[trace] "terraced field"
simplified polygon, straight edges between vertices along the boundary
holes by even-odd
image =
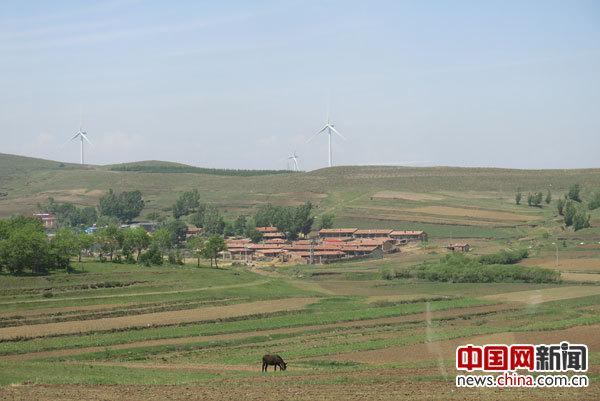
[[[383,281],[371,272],[382,263],[396,263],[401,256],[395,254],[391,259],[350,264],[312,267],[314,274],[300,274],[292,267],[268,273],[259,269],[254,273],[232,267],[217,269],[186,267],[141,268],[137,266],[86,263],[85,272],[74,275],[59,273],[44,277],[7,278],[2,289],[0,304],[12,308],[3,311],[0,346],[0,399],[121,399],[124,393],[131,399],[162,399],[170,388],[170,399],[260,399],[265,390],[278,392],[278,399],[337,399],[344,394],[370,399],[389,400],[407,396],[418,399],[451,399],[455,398],[453,349],[465,343],[504,342],[582,341],[590,345],[592,386],[584,390],[539,391],[534,394],[517,389],[461,392],[461,399],[476,399],[483,394],[490,399],[596,399],[600,390],[594,378],[600,376],[600,344],[595,334],[600,327],[600,293],[596,286],[542,285],[518,283],[474,284],[413,282],[409,280]],[[269,351],[281,354],[289,364],[287,372],[260,373],[260,357]],[[104,289],[98,284],[119,279],[136,284]],[[355,273],[320,274],[348,269]],[[56,293],[56,299],[43,297],[48,292]],[[542,294],[536,298],[524,294]],[[182,299],[172,299],[178,292]]]

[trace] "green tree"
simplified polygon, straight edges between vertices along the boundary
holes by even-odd
[[[532,202],[534,207],[541,207],[541,206],[543,199],[543,193],[541,192],[536,192],[533,196]]]
[[[516,205],[520,205],[522,199],[522,195],[521,191],[518,191],[515,196],[515,201]]]
[[[573,218],[573,227],[575,231],[577,231],[581,229],[588,228],[590,227],[590,216],[587,212],[586,214],[584,207],[579,207]]]
[[[235,235],[239,236],[243,236],[246,230],[247,223],[247,219],[245,215],[241,215],[236,218],[236,219],[233,225],[234,233]]]
[[[80,255],[82,243],[81,245],[79,234],[70,228],[65,227],[59,229],[51,240],[51,245],[53,250],[58,257],[63,259],[69,260],[71,257]]]
[[[566,226],[568,227],[572,225],[575,215],[577,212],[576,208],[573,201],[569,200],[565,202],[565,204],[563,212],[564,220]]]
[[[548,189],[546,194],[545,201],[546,204],[550,204],[552,200],[552,196],[550,190]]]
[[[563,198],[559,198],[557,202],[557,210],[559,215],[563,215],[565,203],[565,201]]]
[[[143,209],[145,204],[140,191],[126,191],[119,194],[114,193],[112,189],[109,189],[109,192],[101,198],[100,198],[98,207],[101,215],[114,217],[123,222],[129,222],[140,214]]]
[[[96,241],[100,248],[103,253],[107,253],[109,256],[109,260],[112,261],[115,253],[118,249],[121,249],[123,237],[122,231],[115,225],[111,224],[98,230],[96,234]]]
[[[588,204],[588,208],[591,210],[594,210],[600,208],[600,191],[597,191],[593,193],[591,198]]]
[[[217,209],[211,206],[206,206],[204,213],[204,220],[203,227],[206,234],[211,235],[222,235],[225,227],[225,221],[217,210]]]
[[[150,243],[150,238],[148,234],[144,229],[140,227],[133,228],[124,230],[123,235],[123,250],[127,249],[131,252],[137,252],[136,261],[139,261],[140,256],[143,250],[147,249]]]
[[[527,198],[527,202],[528,206],[532,206],[533,205],[533,201],[534,197],[533,194],[529,193],[528,192]]]
[[[197,267],[200,267],[200,261],[201,257],[203,254],[203,250],[205,242],[205,239],[201,237],[192,237],[187,241],[186,245],[187,247],[197,259]]]
[[[335,216],[333,213],[322,213],[319,219],[318,225],[318,229],[328,229],[333,227],[333,223]]]
[[[194,190],[185,192],[179,196],[172,208],[174,218],[177,218],[188,215],[194,212],[199,208],[200,204],[200,196],[198,190],[194,188]]]
[[[165,229],[169,232],[170,238],[170,244],[169,248],[173,246],[179,246],[185,241],[186,237],[187,229],[187,225],[182,221],[178,219],[171,219],[162,223],[160,227]]]
[[[576,202],[581,202],[580,194],[581,188],[580,184],[574,184],[570,186],[567,196],[567,198]]]
[[[215,267],[218,267],[218,259],[219,253],[226,250],[227,248],[226,244],[223,238],[219,235],[211,235],[205,243],[202,249],[202,255],[207,258],[211,260],[211,268],[213,265],[213,259],[215,263]]]

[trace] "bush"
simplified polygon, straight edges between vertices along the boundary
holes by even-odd
[[[594,210],[600,208],[600,191],[595,191],[597,192],[593,193],[592,197],[588,205],[588,207],[590,210]]]
[[[149,250],[141,254],[139,258],[139,263],[146,266],[157,265],[163,265],[163,257],[162,253],[159,248],[156,244],[152,244],[149,249]]]
[[[484,283],[499,282],[512,282],[545,283],[558,282],[560,278],[560,273],[553,270],[534,267],[528,267],[512,265],[500,265],[496,264],[490,265],[483,264],[462,254],[457,253],[448,255],[436,262],[428,262],[424,263],[417,268],[415,273],[418,278],[430,281],[455,282],[480,282]]]
[[[479,263],[486,265],[499,264],[514,264],[518,262],[523,259],[528,257],[528,250],[524,249],[511,251],[504,250],[494,254],[484,255],[479,258]]]

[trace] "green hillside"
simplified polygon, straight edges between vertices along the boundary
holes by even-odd
[[[525,170],[480,168],[433,167],[429,168],[372,166],[333,167],[302,173],[242,170],[218,170],[199,168],[176,163],[152,161],[103,166],[82,166],[19,156],[0,154],[0,211],[0,217],[16,213],[30,213],[36,210],[36,205],[51,196],[58,201],[67,201],[82,205],[94,205],[106,190],[111,188],[117,191],[139,189],[148,203],[144,214],[154,211],[167,215],[172,204],[181,191],[198,189],[203,201],[214,204],[227,216],[252,213],[258,205],[266,203],[293,205],[309,201],[315,203],[317,212],[332,211],[336,216],[336,226],[415,228],[424,227],[436,237],[518,237],[534,227],[555,226],[556,211],[553,204],[538,208],[514,205],[514,195],[518,188],[525,193],[550,189],[555,200],[574,183],[580,183],[584,189],[584,196],[593,189],[600,189],[600,169],[558,170]],[[592,222],[600,222],[600,216],[592,214]]]

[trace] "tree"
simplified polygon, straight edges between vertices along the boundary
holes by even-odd
[[[104,253],[108,253],[110,261],[113,261],[114,254],[117,250],[121,248],[123,239],[123,235],[120,229],[115,225],[112,224],[100,229],[96,234],[96,241],[99,245],[102,252]]]
[[[532,194],[528,192],[527,199],[528,206],[532,206],[533,204],[533,198],[534,198]]]
[[[200,267],[200,259],[203,254],[203,250],[205,242],[205,239],[201,237],[192,237],[187,241],[186,245],[189,250],[196,256],[197,260],[197,267]]]
[[[552,196],[550,191],[548,188],[547,193],[545,199],[545,203],[548,204],[550,204],[552,200]]]
[[[600,208],[600,191],[597,191],[593,193],[591,199],[588,204],[588,208],[591,210],[594,210]]]
[[[204,219],[206,207],[205,205],[200,205],[195,212],[191,214],[188,218],[188,222],[198,228],[202,228],[204,225]]]
[[[6,269],[13,274],[20,274],[29,269],[33,273],[41,273],[52,269],[69,267],[69,259],[61,256],[60,252],[52,247],[48,240],[40,220],[18,216],[5,220],[0,220],[0,269]]]
[[[211,235],[205,243],[202,249],[202,255],[211,260],[211,268],[213,265],[213,259],[215,262],[215,266],[218,267],[218,263],[217,262],[219,253],[227,249],[226,243],[223,238],[219,235]]]
[[[335,216],[333,213],[324,213],[319,217],[318,229],[328,229],[333,227],[333,223]]]
[[[200,197],[198,190],[194,188],[194,190],[185,192],[179,196],[172,208],[174,218],[177,218],[188,215],[196,211],[200,205],[199,201]]]
[[[162,223],[160,227],[165,228],[168,232],[170,237],[170,241],[169,248],[173,246],[178,246],[184,242],[186,238],[187,229],[187,225],[182,221],[178,219],[171,219]]]
[[[81,247],[82,245],[78,234],[70,228],[65,227],[58,230],[53,238],[52,237],[51,244],[53,249],[56,255],[61,258],[68,260],[73,256],[77,256],[81,254]]]
[[[573,201],[569,200],[567,200],[565,204],[563,214],[564,212],[564,221],[566,226],[568,227],[572,225],[573,223],[574,218],[577,211]]]
[[[312,203],[308,202],[300,206],[295,207],[275,206],[268,204],[261,207],[256,214],[254,219],[256,226],[275,226],[289,239],[293,239],[297,238],[299,233],[306,235],[310,232],[314,219],[311,215],[312,207]]]
[[[580,194],[581,188],[580,184],[574,184],[570,186],[567,196],[567,198],[576,202],[581,202]]]
[[[206,206],[204,213],[204,218],[203,227],[206,234],[211,235],[219,235],[223,233],[225,226],[225,221],[221,216],[217,209],[211,206]]]
[[[238,216],[233,225],[234,234],[238,236],[243,236],[245,232],[247,224],[247,220],[246,216],[242,215],[241,215],[239,216]]]
[[[129,252],[137,252],[136,261],[139,261],[140,256],[143,250],[149,247],[150,241],[150,237],[144,229],[139,227],[128,229],[123,231],[123,248],[125,252],[126,248]]]
[[[49,197],[46,203],[37,206],[44,212],[54,214],[57,218],[59,225],[63,227],[68,226],[76,227],[79,226],[88,226],[96,222],[98,216],[95,207],[88,206],[88,207],[79,208],[70,203],[61,203],[55,202],[54,198]]]
[[[536,192],[533,196],[532,202],[534,207],[541,207],[541,206],[543,199],[543,193],[541,192]]]
[[[573,227],[575,231],[577,231],[584,228],[589,228],[590,226],[590,214],[586,213],[583,207],[579,207],[573,218]]]
[[[145,204],[140,191],[126,191],[119,194],[114,193],[112,189],[109,189],[109,192],[100,199],[98,207],[101,215],[114,217],[123,222],[129,222],[140,214],[143,209]]]
[[[559,215],[563,215],[564,205],[565,207],[565,201],[563,198],[559,198],[557,202],[557,210]]]
[[[522,193],[519,191],[518,191],[515,196],[515,201],[516,205],[520,205],[520,203],[522,199]]]
[[[161,227],[154,231],[151,238],[151,244],[157,248],[162,254],[167,251],[172,247],[172,239],[171,232],[165,227]]]

